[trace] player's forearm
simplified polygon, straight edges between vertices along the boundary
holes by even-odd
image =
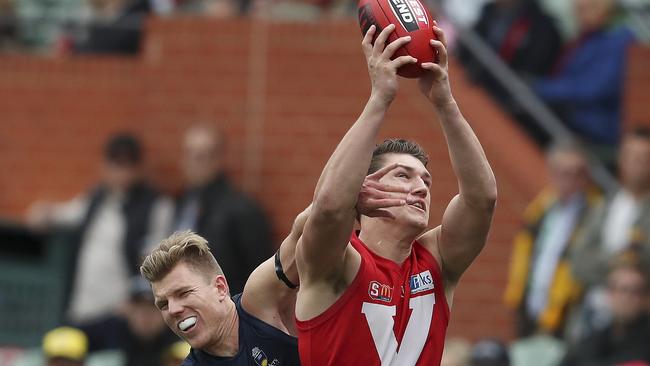
[[[462,115],[455,101],[442,106],[438,106],[436,110],[447,142],[452,166],[458,180],[461,199],[467,204],[472,205],[492,207],[496,199],[497,191],[495,177],[479,141],[471,127]]]
[[[312,205],[311,204],[297,216],[292,226],[290,234],[285,239],[282,243],[280,249],[280,258],[283,269],[286,276],[292,283],[297,284],[299,283],[298,273],[296,263],[295,253],[297,244],[303,231],[306,221],[310,214]]]
[[[311,202],[310,205],[297,215],[291,228],[290,237],[295,238],[296,241],[302,234],[306,221],[310,214],[312,206]]]
[[[371,96],[359,118],[342,139],[327,163],[317,184],[314,197],[314,207],[312,213],[316,214],[324,211],[333,212],[349,211],[353,213],[357,198],[369,166],[377,135],[388,107],[388,103],[378,98]]]

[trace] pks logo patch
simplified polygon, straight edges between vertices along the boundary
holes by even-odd
[[[434,283],[432,277],[429,270],[411,276],[410,281],[410,290],[411,294],[414,294],[434,289]]]
[[[370,281],[369,288],[368,292],[370,297],[374,300],[382,301],[387,302],[391,302],[392,300],[393,287],[380,283],[376,281]]]
[[[410,32],[423,28],[429,27],[429,23],[426,10],[418,0],[390,0],[390,4],[393,12],[400,22],[403,28]]]

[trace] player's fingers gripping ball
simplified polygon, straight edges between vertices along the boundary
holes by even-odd
[[[395,25],[395,31],[391,33],[386,43],[390,43],[400,37],[411,36],[411,41],[397,50],[393,56],[395,58],[409,55],[417,59],[417,63],[413,63],[402,66],[397,71],[398,75],[409,78],[418,78],[426,71],[421,66],[422,62],[436,62],[436,53],[430,44],[430,39],[437,39],[432,29],[434,24],[429,12],[419,0],[360,0],[358,4],[359,21],[361,29],[364,35],[373,24],[377,27],[376,36],[391,23]]]

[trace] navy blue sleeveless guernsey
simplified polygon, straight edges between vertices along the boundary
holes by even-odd
[[[239,351],[234,357],[221,357],[213,356],[200,350],[192,349],[187,358],[183,361],[182,366],[295,366],[299,365],[298,347],[297,338],[291,336],[253,316],[244,310],[241,305],[241,294],[233,296],[239,318]]]

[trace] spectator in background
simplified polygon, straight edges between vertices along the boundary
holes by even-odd
[[[510,356],[511,366],[557,366],[566,354],[566,343],[562,340],[543,334],[539,334],[534,336],[515,340],[510,346]]]
[[[130,297],[121,310],[120,314],[111,315],[89,324],[84,325],[80,329],[87,334],[89,342],[89,351],[117,350],[122,351],[126,359],[126,366],[160,366],[165,358],[170,346],[179,340],[177,336],[167,327],[160,313],[154,304],[154,298],[150,285],[140,276],[136,276],[131,279]]]
[[[252,2],[251,0],[176,0],[175,12],[181,14],[198,14],[212,16],[222,18],[246,15]]]
[[[642,365],[650,362],[650,349],[649,345],[650,335],[649,288],[648,263],[641,262],[634,251],[627,251],[614,261],[607,277],[607,298],[612,317],[610,323],[605,327],[588,334],[586,338],[571,349],[560,366],[605,366],[631,364],[634,360],[636,365]]]
[[[248,276],[258,265],[273,253],[273,247],[271,227],[267,218],[256,202],[234,188],[230,182],[224,170],[223,154],[225,149],[225,140],[217,129],[209,126],[193,126],[186,132],[183,142],[183,159],[182,164],[186,187],[178,201],[174,223],[172,231],[192,230],[207,239],[213,254],[221,265],[224,273],[227,277],[231,293],[241,292]]]
[[[484,339],[476,343],[473,347],[471,352],[470,363],[471,366],[510,366],[510,359],[507,347],[500,341],[492,339]]]
[[[13,2],[16,19],[17,33],[20,42],[25,48],[34,50],[47,52],[50,48],[65,32],[67,26],[71,23],[85,22],[89,19],[91,12],[86,0],[14,0]]]
[[[577,39],[566,46],[561,56],[555,64],[553,75],[533,82],[532,86],[537,95],[556,110],[568,126],[593,146],[594,152],[607,161],[613,161],[613,149],[619,142],[621,123],[621,102],[624,66],[626,62],[627,49],[633,41],[633,36],[630,30],[623,26],[616,26],[617,5],[614,0],[574,0],[574,7],[579,29],[579,35]]]
[[[161,366],[177,366],[181,365],[183,361],[188,355],[190,353],[191,347],[187,342],[183,341],[178,341],[173,344],[169,347],[165,353],[163,362]]]
[[[601,201],[601,194],[592,186],[586,154],[577,143],[570,141],[563,141],[550,148],[547,153],[547,166],[552,183],[540,193],[527,207],[525,215],[525,226],[516,236],[511,261],[509,278],[504,298],[505,302],[516,314],[517,337],[528,337],[540,332],[561,338],[564,333],[567,316],[580,299],[581,287],[572,276],[569,258],[570,248],[574,245],[576,234],[583,225],[588,211]]]
[[[0,0],[0,51],[5,51],[14,48],[17,34],[16,33],[16,21],[14,11],[14,5],[12,0]]]
[[[323,1],[319,0],[255,0],[252,9],[253,15],[257,17],[270,18],[275,20],[294,21],[314,21],[319,19],[323,13],[323,3],[330,1],[328,0]]]
[[[354,0],[252,0],[251,12],[253,16],[277,20],[292,21],[314,21],[325,18],[337,18],[353,16],[357,15],[357,6],[358,1]]]
[[[473,28],[477,35],[482,38],[490,49],[521,78],[528,79],[540,78],[548,75],[561,47],[561,37],[551,18],[544,13],[535,0],[496,0],[485,3],[477,22]],[[458,51],[459,59],[471,79],[485,88],[494,99],[519,122],[526,132],[540,144],[546,144],[549,136],[535,123],[531,121],[531,117],[510,95],[492,75],[492,71],[484,66],[474,54],[460,42]]]
[[[535,0],[496,0],[486,3],[477,22],[474,26],[474,30],[501,59],[512,68],[514,72],[526,78],[544,76],[549,73],[561,47],[561,38],[550,17],[542,11]],[[488,87],[489,91],[497,91],[501,93],[489,72],[476,59],[472,58],[466,50],[461,48],[460,53],[461,60],[472,78]]]
[[[167,0],[90,0],[93,8],[94,17],[89,25],[85,35],[74,41],[73,52],[87,54],[134,54],[139,53],[144,21],[149,14],[171,12],[172,4]]]
[[[485,4],[493,0],[465,0],[461,2],[454,0],[424,0],[423,2],[427,4],[430,9],[439,9],[442,14],[454,23],[453,24],[463,28],[469,28],[476,24],[482,10]],[[437,19],[439,24],[442,19]]]
[[[86,335],[79,329],[68,327],[59,327],[46,333],[44,337],[42,346],[44,355],[46,362],[46,366],[84,366],[86,357],[88,350],[88,343]]]
[[[73,227],[76,233],[72,244],[77,246],[76,263],[67,312],[68,319],[75,324],[80,324],[106,315],[114,311],[128,299],[129,277],[138,274],[140,260],[148,244],[156,242],[164,237],[172,217],[173,207],[169,200],[161,196],[144,181],[142,170],[142,150],[139,140],[131,134],[119,134],[111,137],[105,147],[101,173],[101,181],[96,188],[66,203],[37,202],[33,204],[27,220],[33,229],[45,229],[61,226]]]
[[[613,196],[608,198],[604,203],[593,209],[588,218],[583,233],[578,237],[572,259],[572,265],[576,278],[588,287],[582,321],[577,331],[579,335],[607,320],[600,317],[607,313],[600,310],[606,301],[602,287],[605,283],[603,276],[607,271],[608,265],[618,254],[632,246],[638,247],[645,263],[650,259],[650,129],[641,127],[627,133],[623,140],[619,156],[619,163],[621,187]]]
[[[576,18],[573,13],[573,6],[572,1],[562,0],[537,0],[541,8],[545,10],[550,17],[554,19],[554,22],[557,26],[562,36],[563,40],[573,39],[576,35]]]

